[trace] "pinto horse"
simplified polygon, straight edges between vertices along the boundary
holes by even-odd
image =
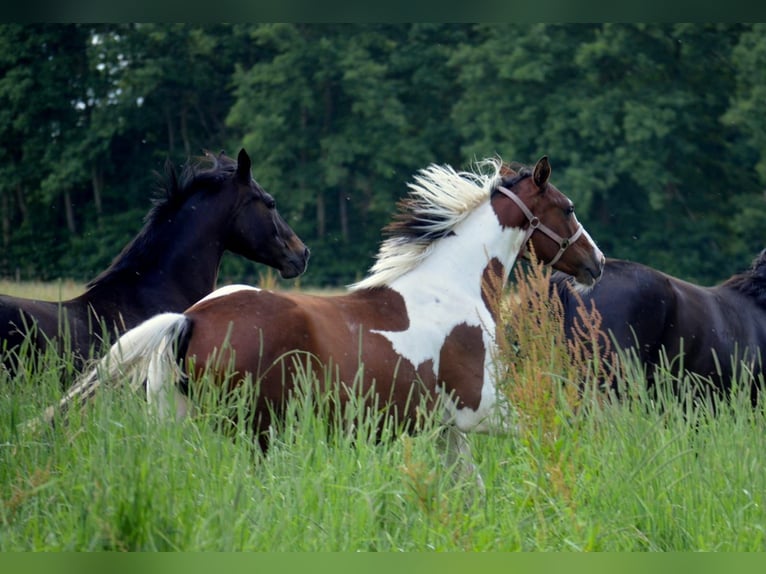
[[[446,446],[453,454],[466,455],[465,431],[504,432],[510,430],[509,409],[498,386],[496,368],[496,314],[504,285],[520,252],[530,243],[541,260],[570,275],[582,286],[592,286],[601,276],[604,256],[575,217],[573,203],[548,181],[552,169],[546,156],[532,168],[506,168],[499,159],[482,161],[474,172],[458,172],[448,166],[431,165],[418,173],[391,224],[369,275],[342,295],[327,296],[288,292],[281,293],[242,286],[229,286],[212,293],[183,313],[162,313],[125,334],[102,361],[80,381],[62,401],[61,406],[91,397],[102,380],[123,379],[122,373],[134,372],[136,387],[146,378],[148,402],[156,404],[161,414],[184,417],[192,410],[184,391],[186,377],[199,378],[205,373],[209,384],[239,384],[249,373],[260,392],[252,402],[254,429],[264,449],[272,415],[282,412],[295,384],[295,374],[308,358],[314,371],[329,366],[332,376],[318,378],[340,396],[341,408],[355,386],[373,409],[379,404],[406,429],[413,428],[419,407],[434,410],[447,432]]]
[[[578,308],[582,305],[588,310],[595,306],[601,316],[601,329],[620,350],[634,352],[641,364],[646,366],[648,383],[653,385],[655,368],[668,359],[677,376],[690,372],[698,381],[709,380],[717,391],[725,391],[731,388],[732,377],[742,372],[741,363],[745,362],[753,376],[751,396],[755,402],[763,373],[762,355],[766,350],[766,249],[754,259],[750,268],[713,287],[698,286],[638,263],[616,259],[607,259],[602,280],[588,292],[577,295],[570,293],[568,277],[558,273],[552,275],[551,284],[563,303],[565,330],[570,340],[577,336]]]
[[[236,161],[224,155],[207,155],[204,161],[189,162],[179,175],[168,161],[166,165],[165,198],[157,202],[146,218],[145,225],[105,271],[90,282],[82,295],[66,301],[52,302],[5,296],[0,296],[0,347],[7,369],[14,370],[18,352],[27,337],[34,351],[41,351],[52,345],[61,355],[69,346],[79,364],[88,357],[91,349],[98,350],[104,338],[125,332],[148,318],[161,312],[182,311],[215,289],[220,261],[226,250],[278,269],[284,278],[293,278],[306,269],[309,251],[279,214],[273,198],[258,185],[251,175],[251,160],[243,148]]]

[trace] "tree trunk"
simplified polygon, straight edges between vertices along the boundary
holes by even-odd
[[[16,198],[19,210],[21,214],[22,218],[22,222],[26,222],[28,218],[28,209],[25,202],[23,194],[21,185],[19,183],[15,189]]]
[[[188,110],[184,105],[180,112],[180,126],[181,136],[184,148],[185,154],[187,158],[191,156],[191,147],[188,134],[188,120],[187,122]]]
[[[324,196],[320,190],[316,195],[316,210],[317,232],[318,239],[324,239],[326,231],[326,222],[325,205]]]
[[[103,211],[102,196],[103,187],[104,183],[103,172],[95,163],[92,167],[92,178],[93,196],[97,219],[97,225],[98,229],[102,229],[102,215]]]
[[[67,227],[71,235],[74,235],[76,232],[75,220],[73,206],[70,191],[65,191],[63,196],[65,212]]]
[[[10,244],[11,215],[9,202],[7,194],[2,194],[0,197],[0,209],[2,220],[2,241],[3,247],[7,249]]]
[[[342,237],[345,243],[349,241],[348,213],[346,195],[342,187],[341,188],[338,193],[339,209],[339,217]]]
[[[175,144],[174,137],[174,133],[172,117],[169,107],[165,107],[165,112],[167,129],[168,139],[168,147],[169,155],[172,157],[174,153]]]

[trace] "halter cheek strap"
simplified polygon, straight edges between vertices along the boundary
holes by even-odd
[[[517,195],[511,191],[499,185],[496,189],[512,200],[521,210],[526,217],[529,223],[523,243],[526,246],[533,233],[538,230],[546,235],[559,245],[559,251],[546,265],[552,266],[556,264],[567,249],[570,246],[582,235],[584,229],[581,224],[570,238],[563,238],[550,228],[541,222],[539,218],[533,214]]]

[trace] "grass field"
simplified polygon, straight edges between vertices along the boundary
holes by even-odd
[[[69,299],[79,295],[84,292],[84,285],[70,280],[53,282],[31,281],[23,281],[19,282],[5,279],[0,279],[0,294],[9,295],[20,297],[51,301]]]
[[[142,400],[121,389],[109,389],[84,413],[75,413],[68,427],[38,432],[21,431],[19,425],[61,396],[59,373],[66,368],[65,360],[49,356],[35,373],[30,369],[14,377],[0,372],[0,551],[34,550],[389,551],[491,550],[496,551],[763,551],[766,546],[766,417],[763,408],[753,408],[746,393],[734,393],[712,411],[662,392],[650,399],[637,369],[627,369],[622,380],[633,399],[618,403],[607,401],[596,391],[573,395],[574,377],[587,381],[600,366],[595,358],[567,362],[557,327],[537,317],[508,321],[511,347],[503,346],[509,376],[505,391],[517,404],[520,429],[514,437],[470,436],[470,441],[487,490],[484,496],[477,495],[473,481],[455,481],[435,447],[436,428],[428,427],[417,436],[392,436],[380,442],[370,439],[375,421],[360,411],[348,415],[355,423],[353,432],[340,427],[329,433],[325,411],[306,397],[296,399],[282,428],[275,429],[273,448],[263,456],[243,428],[227,436],[219,430],[229,410],[212,404],[196,419],[179,424],[155,420]],[[538,302],[543,317],[548,309]]]

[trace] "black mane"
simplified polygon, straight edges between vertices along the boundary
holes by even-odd
[[[735,290],[749,297],[759,306],[766,309],[766,248],[753,260],[750,268],[743,272],[733,276],[724,282],[721,286]]]
[[[159,224],[172,218],[173,214],[177,213],[188,199],[200,189],[217,188],[223,180],[233,175],[237,167],[237,161],[221,153],[216,155],[209,153],[189,161],[183,167],[179,175],[171,161],[166,161],[163,174],[155,173],[158,178],[157,192],[152,201],[153,206],[144,218],[144,226],[113,260],[110,266],[87,284],[87,290],[99,286],[129,270],[135,271],[137,265],[141,267],[139,262],[153,256],[150,248],[156,241]]]
[[[186,163],[178,175],[174,165],[168,160],[165,164],[164,178],[158,174],[160,181],[157,187],[158,191],[157,195],[153,200],[153,207],[147,215],[145,221],[147,225],[163,217],[176,212],[199,187],[207,187],[211,184],[216,185],[220,184],[224,179],[232,176],[237,169],[237,161],[221,153],[217,155],[209,153]]]

